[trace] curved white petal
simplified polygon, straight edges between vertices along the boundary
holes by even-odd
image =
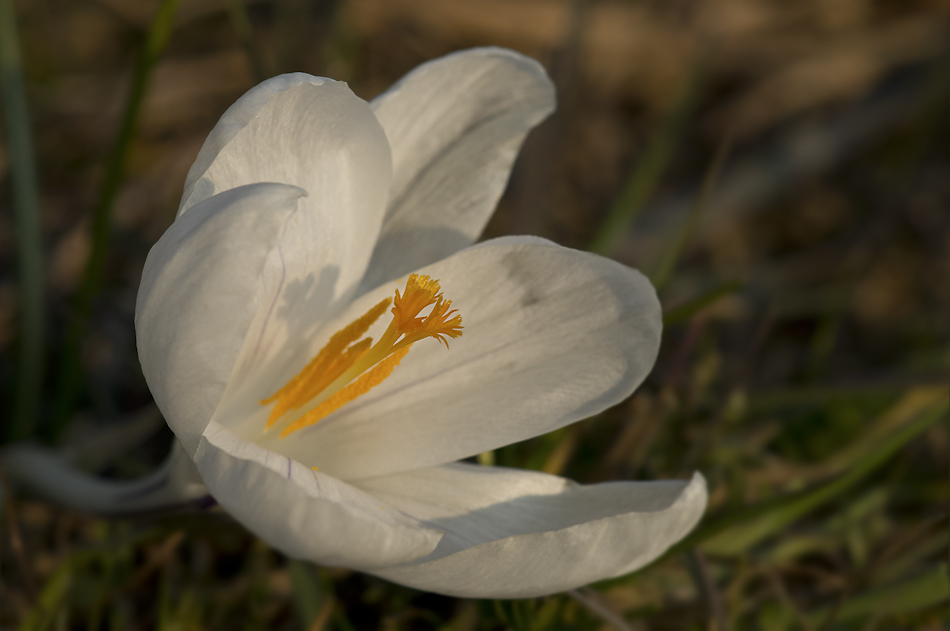
[[[268,107],[273,108],[269,103],[274,96],[305,84],[320,86],[329,80],[302,73],[291,73],[278,76],[265,81],[254,87],[243,95],[225,111],[203,144],[187,175],[178,214],[181,215],[198,202],[232,186],[216,186],[207,173],[221,152],[225,152],[225,160],[229,159],[234,153],[233,149],[225,151],[229,144],[257,117]],[[243,184],[265,181],[261,179],[255,179]],[[280,179],[273,181],[285,181]]]
[[[615,482],[581,486],[564,479],[540,473],[458,463],[358,482],[359,487],[388,504],[422,519],[426,525],[447,532],[431,555],[401,566],[372,571],[383,578],[417,588],[454,596],[482,598],[525,598],[553,593],[634,571],[655,559],[697,525],[707,501],[705,480],[697,473],[691,481]]]
[[[338,160],[353,162],[360,169],[391,171],[390,158],[385,136],[366,102],[355,96],[345,83],[301,73],[290,73],[271,78],[252,88],[226,110],[208,136],[186,177],[179,215],[202,200],[227,189],[258,182],[276,182],[297,185],[315,195],[321,190],[320,184],[331,184],[340,174],[337,170],[321,168]]]
[[[463,315],[464,334],[447,349],[430,338],[416,344],[388,380],[318,423],[279,440],[277,432],[261,435],[269,408],[260,408],[258,414],[228,425],[241,435],[343,479],[352,480],[443,464],[547,432],[596,413],[626,398],[650,372],[658,350],[661,327],[660,309],[653,287],[640,273],[608,259],[562,247],[535,237],[506,237],[472,247],[419,271],[441,280],[445,295]],[[364,295],[324,330],[327,337],[405,283],[392,282]],[[384,317],[377,327],[389,324]]]
[[[540,63],[512,51],[499,48],[478,48],[449,55],[419,66],[373,102],[371,106],[386,132],[393,154],[394,178],[390,204],[367,276],[362,285],[363,291],[441,259],[472,244],[482,232],[507,183],[514,160],[527,132],[555,110],[555,88]]]
[[[268,256],[281,237],[305,192],[297,187],[278,184],[257,184],[230,190],[199,203],[173,223],[148,254],[136,303],[135,324],[139,357],[147,383],[164,417],[190,455],[194,453],[200,436],[216,408],[230,378],[247,331],[259,307],[265,288],[260,275]]]
[[[385,134],[366,102],[356,97],[345,84],[299,74],[274,78],[251,90],[227,111],[209,137],[189,175],[180,214],[170,232],[183,232],[189,216],[227,191],[260,182],[277,182],[301,187],[307,192],[292,220],[278,233],[251,227],[237,238],[222,227],[207,231],[194,256],[208,258],[207,248],[227,250],[234,263],[217,264],[210,278],[182,279],[183,283],[208,287],[184,297],[176,294],[174,281],[165,282],[171,298],[153,301],[161,320],[141,321],[139,334],[145,343],[142,363],[154,364],[151,346],[180,350],[175,361],[159,358],[156,365],[144,367],[154,394],[167,420],[191,453],[199,435],[219,404],[237,399],[247,378],[285,365],[296,346],[350,300],[364,274],[385,209],[391,175],[390,154]],[[176,313],[184,300],[195,306],[182,318]],[[142,293],[149,293],[147,278]],[[248,222],[270,220],[264,216]],[[227,277],[222,289],[220,275]]]
[[[227,189],[258,182],[275,182],[299,186],[308,192],[295,228],[283,240],[285,282],[306,284],[316,277],[321,282],[333,281],[329,298],[350,297],[364,274],[377,238],[387,204],[392,174],[391,156],[386,135],[367,103],[353,94],[345,83],[298,73],[268,79],[245,94],[227,110],[208,137],[188,175],[179,215],[200,201]],[[327,316],[311,307],[307,315],[312,319]],[[321,268],[329,260],[333,268]]]
[[[195,457],[195,463],[211,494],[236,519],[275,548],[292,557],[327,565],[342,566],[358,569],[371,569],[410,561],[430,553],[442,536],[441,532],[421,525],[395,508],[386,506],[371,496],[330,476],[240,439],[216,423],[211,423],[203,435]]]

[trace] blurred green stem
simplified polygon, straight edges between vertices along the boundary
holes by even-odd
[[[12,423],[8,426],[7,437],[11,440],[24,439],[32,436],[37,421],[44,366],[44,282],[42,241],[38,210],[37,181],[29,115],[24,85],[15,13],[12,0],[0,0],[0,80],[2,87],[7,140],[10,153],[19,274],[20,326],[19,366],[18,379]]]
[[[253,31],[247,12],[244,0],[226,0],[230,21],[235,32],[246,52],[250,61],[255,78],[258,82],[265,81],[270,75],[263,56],[254,38]]]
[[[321,615],[328,605],[332,606],[332,599],[322,590],[316,568],[308,563],[290,558],[287,565],[291,581],[292,599],[302,630],[308,631]]]
[[[699,99],[705,73],[701,67],[697,67],[689,75],[672,108],[664,117],[650,141],[644,153],[591,243],[589,251],[605,256],[612,256],[634,222],[668,166],[678,143]]]
[[[665,254],[651,280],[658,292],[669,279],[686,245],[694,234],[706,205],[731,149],[733,136],[732,132],[727,132],[720,143],[713,161],[705,174],[699,195],[683,225]]]
[[[124,176],[125,166],[135,129],[141,110],[151,72],[170,36],[180,0],[162,0],[146,35],[144,45],[139,55],[125,112],[117,138],[108,162],[105,178],[93,215],[91,252],[84,271],[82,282],[74,302],[72,317],[68,325],[60,368],[58,396],[52,424],[49,429],[49,438],[55,440],[73,411],[82,381],[81,346],[91,313],[92,303],[102,286],[111,236],[111,217],[113,204]]]
[[[683,322],[688,320],[701,311],[721,298],[729,295],[737,291],[742,287],[742,283],[735,281],[730,281],[717,286],[711,290],[695,299],[681,306],[666,312],[663,316],[663,322],[664,326],[669,326]]]

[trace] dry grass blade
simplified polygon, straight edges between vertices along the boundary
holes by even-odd
[[[629,624],[616,612],[607,604],[603,600],[601,596],[591,589],[583,588],[585,589],[571,590],[566,594],[582,605],[618,631],[633,631],[633,627]]]
[[[10,546],[18,568],[29,602],[35,602],[37,594],[35,578],[32,565],[27,553],[17,518],[16,508],[11,488],[8,483],[7,476],[1,464],[0,467],[0,491],[3,497],[3,509],[6,514]]]
[[[710,631],[728,631],[729,626],[724,607],[722,597],[712,578],[705,556],[699,549],[693,548],[688,553],[688,560],[695,580],[707,603],[710,622],[709,627]]]
[[[308,628],[308,631],[322,631],[330,621],[333,613],[334,607],[333,600],[328,599],[320,609]]]

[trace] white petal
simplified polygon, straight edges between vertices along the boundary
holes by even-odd
[[[210,194],[252,182],[277,182],[301,186],[308,192],[298,211],[275,240],[270,232],[242,236],[245,245],[224,244],[236,258],[244,258],[228,276],[228,289],[221,290],[211,283],[207,297],[193,296],[193,300],[210,305],[192,313],[197,333],[185,333],[174,347],[184,349],[197,337],[203,353],[218,355],[207,360],[215,369],[182,361],[179,376],[165,376],[172,366],[150,370],[152,390],[174,430],[192,453],[201,432],[220,402],[240,408],[247,379],[273,372],[289,362],[288,356],[329,317],[348,303],[365,271],[377,235],[388,196],[391,169],[388,142],[369,105],[354,95],[345,84],[302,75],[286,75],[258,85],[230,108],[210,135],[190,173],[178,223],[186,219]],[[172,388],[161,382],[172,381],[191,388],[179,401],[170,401]],[[179,319],[174,311],[167,309],[163,312],[173,324],[164,325],[169,332]],[[222,313],[226,321],[240,321],[241,327],[225,325],[217,332]],[[215,296],[222,292],[232,296],[231,304]],[[256,302],[242,302],[245,295]],[[163,343],[172,344],[169,334]]]
[[[480,235],[506,185],[514,159],[528,131],[551,113],[555,106],[554,86],[540,64],[515,52],[499,48],[480,48],[456,53],[419,66],[371,104],[386,132],[393,154],[394,176],[391,201],[364,285],[364,290],[439,260],[473,243]]]
[[[190,455],[194,453],[200,436],[219,403],[265,288],[260,278],[262,268],[305,192],[297,187],[278,184],[257,184],[227,191],[197,204],[185,215],[177,219],[150,251],[145,265],[137,301],[135,322],[139,357],[149,387],[166,420]]]
[[[259,182],[277,182],[297,185],[316,196],[321,190],[318,184],[331,183],[340,174],[334,169],[328,176],[321,167],[339,160],[347,161],[362,160],[366,169],[387,171],[391,169],[385,136],[367,104],[353,94],[345,83],[301,73],[292,73],[271,78],[252,88],[226,110],[207,138],[187,175],[179,215],[200,201],[229,188]],[[372,147],[372,152],[365,154],[366,146]],[[340,143],[342,135],[348,142]]]
[[[230,514],[272,546],[289,556],[322,564],[360,569],[370,569],[413,560],[432,552],[442,535],[440,531],[420,526],[418,521],[405,515],[397,509],[383,505],[375,498],[322,472],[312,470],[294,461],[239,439],[216,423],[210,423],[202,438],[194,461],[211,494]]]
[[[523,598],[550,594],[634,571],[655,559],[697,525],[707,503],[706,487],[703,477],[696,473],[691,481],[615,482],[584,486],[547,474],[458,463],[358,482],[359,487],[383,501],[423,520],[427,525],[447,532],[430,556],[401,566],[372,571],[376,575],[413,587],[459,597],[490,598]]]
[[[660,308],[653,287],[640,273],[608,259],[562,247],[535,237],[506,237],[475,246],[419,271],[441,280],[445,295],[463,316],[464,336],[450,342],[450,350],[430,339],[417,343],[387,381],[314,425],[279,440],[277,431],[259,439],[264,420],[258,417],[235,429],[239,434],[338,477],[351,480],[442,464],[538,435],[592,415],[626,398],[651,371],[659,346],[661,326]],[[326,329],[326,336],[345,325],[405,282],[392,282],[363,296]]]
[[[224,188],[215,185],[206,175],[209,169],[218,157],[238,135],[246,127],[267,108],[269,103],[274,96],[283,92],[305,84],[317,86],[323,85],[327,79],[302,73],[292,73],[278,76],[265,81],[253,88],[243,95],[225,111],[205,141],[187,175],[178,215],[182,214],[198,202],[232,186]],[[260,178],[243,184],[264,181]],[[226,156],[233,154],[233,150],[229,150]]]
[[[269,79],[246,93],[226,111],[207,139],[187,177],[180,215],[200,200],[233,187],[260,182],[275,182],[299,186],[308,192],[295,228],[282,241],[287,284],[332,280],[332,297],[350,296],[364,274],[378,236],[389,194],[392,171],[390,151],[385,133],[367,103],[354,95],[345,83],[298,73]],[[318,263],[331,261],[334,267],[323,269]],[[323,316],[310,309],[309,318]]]

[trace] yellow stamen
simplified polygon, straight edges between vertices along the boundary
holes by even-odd
[[[411,274],[402,293],[397,288],[394,298],[381,301],[365,314],[338,332],[301,372],[275,393],[259,403],[266,405],[276,402],[266,424],[267,429],[279,421],[285,426],[280,434],[281,438],[299,429],[312,425],[347,403],[364,394],[387,378],[408,352],[412,344],[429,336],[448,346],[448,339],[462,336],[462,317],[441,294],[439,281],[430,277]],[[391,304],[393,320],[375,345],[370,337],[359,340]],[[420,315],[423,310],[432,306],[428,314]]]
[[[282,431],[280,436],[283,437],[297,430],[314,424],[349,402],[364,394],[390,376],[395,368],[409,351],[410,347],[405,347],[392,354],[356,380],[342,389]]]
[[[389,307],[391,299],[387,298],[377,304],[362,316],[332,336],[330,340],[303,370],[272,396],[261,401],[262,406],[278,401],[267,422],[266,427],[270,427],[286,412],[297,409],[315,396],[350,367],[372,344],[372,338],[366,338],[351,348],[347,348],[370,328]]]
[[[439,292],[440,286],[438,280],[430,280],[430,276],[419,276],[411,273],[407,282],[404,294],[400,295],[398,288],[395,292],[394,304],[392,312],[395,318],[394,323],[400,331],[406,331],[418,328],[421,324],[421,319],[416,317],[420,311],[433,302]]]

